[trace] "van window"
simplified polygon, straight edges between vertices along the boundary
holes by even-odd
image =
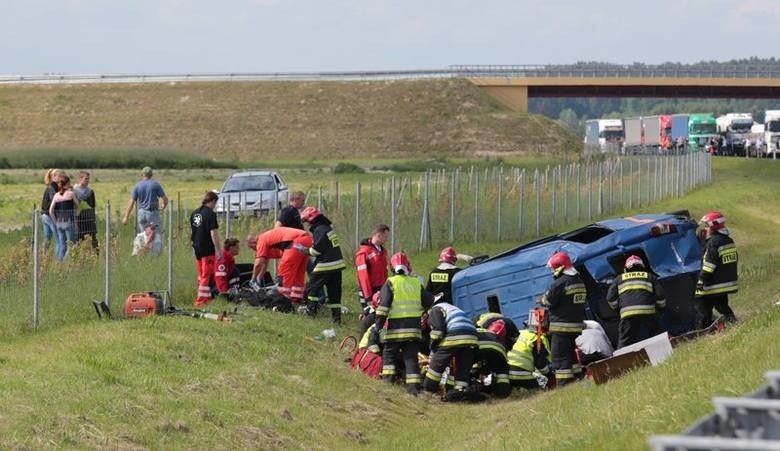
[[[592,225],[560,235],[560,239],[585,244],[592,243],[604,237],[614,233],[614,231],[605,227],[597,225]]]
[[[492,313],[502,313],[501,310],[499,301],[497,295],[490,295],[488,296],[487,297],[487,301],[488,311]]]

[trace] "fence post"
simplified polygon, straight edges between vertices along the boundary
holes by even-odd
[[[540,179],[540,173],[537,167],[534,176],[534,189],[536,201],[536,237],[540,237]]]
[[[455,216],[456,184],[456,172],[452,170],[451,175],[450,204],[450,231],[449,240],[452,244],[455,240]]]
[[[550,220],[551,228],[553,229],[555,228],[556,208],[556,187],[557,185],[556,174],[559,170],[560,166],[557,166],[552,169],[550,184],[551,186],[551,216]]]
[[[637,207],[641,209],[642,203],[642,167],[641,158],[637,159],[638,165],[637,188]]]
[[[480,183],[479,185],[480,176],[479,171],[475,171],[475,175],[474,208],[474,242],[477,243],[479,235],[479,193]]]
[[[172,235],[170,232],[168,235],[168,274],[167,285],[169,297],[170,302],[172,302],[174,293],[173,288],[173,267],[174,257],[173,240]],[[173,220],[172,209],[169,209],[168,214],[168,226],[172,228]]]
[[[232,206],[230,193],[227,197],[228,209],[226,210],[225,225],[225,239],[231,238],[231,221],[232,217],[231,206]]]
[[[634,176],[633,159],[629,159],[629,179],[628,183],[629,193],[629,209],[633,210],[633,182]]]
[[[599,170],[599,187],[597,209],[597,214],[601,217],[604,213],[604,177],[605,161],[598,164]]]
[[[322,185],[318,185],[318,197],[317,206],[318,210],[322,211]]]
[[[107,201],[105,205],[105,236],[104,253],[105,267],[104,290],[104,300],[106,304],[110,306],[111,280],[110,266],[111,244],[111,230],[110,207],[110,202]],[[173,230],[169,228],[169,236],[173,234]],[[170,207],[169,213],[173,211],[172,206]]]
[[[422,219],[421,223],[420,240],[419,246],[420,250],[430,247],[430,213],[429,209],[430,207],[429,203],[430,197],[430,180],[431,171],[429,170],[425,172],[424,185],[424,193]]]
[[[360,214],[361,192],[361,185],[360,181],[356,181],[355,202],[355,249],[359,249],[360,245]],[[337,206],[340,202],[338,200],[339,185],[337,180],[336,184],[337,200]]]
[[[563,201],[564,219],[564,223],[568,224],[568,202],[569,190],[568,185],[570,172],[573,166],[567,164],[564,174]]]
[[[33,279],[33,294],[32,317],[32,324],[34,328],[37,328],[39,324],[39,305],[40,285],[39,262],[40,257],[39,246],[39,221],[40,213],[38,209],[34,207],[32,220],[33,234]]]
[[[181,192],[177,190],[177,201],[176,205],[178,209],[177,212],[178,225],[177,230],[177,237],[181,235],[182,231],[182,227],[183,227],[181,219],[182,219],[182,214],[181,207],[182,209],[181,196]],[[172,206],[169,208],[173,208]],[[171,229],[171,233],[173,232]]]
[[[503,166],[500,166],[498,173],[498,189],[497,210],[497,241],[501,241],[502,232],[501,228],[502,216],[502,207],[503,185]]]
[[[587,189],[588,195],[588,220],[590,221],[592,218],[592,208],[593,186],[593,164],[589,164],[586,168],[586,174],[588,190]]]
[[[391,176],[390,188],[391,192],[390,196],[391,202],[391,222],[390,227],[391,229],[390,234],[391,242],[390,247],[391,251],[391,255],[395,253],[396,245],[396,185],[396,181],[395,176]]]
[[[524,197],[525,173],[525,169],[522,169],[522,172],[520,174],[519,200],[519,210],[518,227],[519,235],[522,236],[523,230],[523,219]]]
[[[578,162],[576,166],[577,171],[576,186],[576,221],[579,221],[581,217],[581,195],[582,191],[581,178],[581,172],[582,164]]]
[[[340,188],[340,184],[338,180],[335,183],[336,204],[336,209],[340,214],[341,210],[341,205]],[[356,248],[356,250],[359,246],[359,241]],[[358,181],[358,185],[359,187],[359,183]]]

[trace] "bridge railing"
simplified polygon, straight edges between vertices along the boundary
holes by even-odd
[[[780,67],[761,65],[718,65],[690,68],[673,66],[633,66],[578,67],[574,65],[454,65],[444,69],[365,71],[280,72],[231,72],[132,74],[50,74],[28,75],[0,75],[0,84],[121,83],[210,81],[354,81],[409,79],[504,77],[546,77],[579,78],[641,77],[650,78],[670,77],[681,78],[780,78]]]

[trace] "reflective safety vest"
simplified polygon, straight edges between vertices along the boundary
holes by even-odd
[[[422,286],[421,282],[415,277],[404,275],[395,275],[388,279],[393,295],[390,307],[380,304],[376,311],[377,317],[387,316],[388,320],[385,336],[385,341],[397,341],[418,340],[422,338],[420,326],[420,319],[424,311],[421,298]]]
[[[367,348],[371,352],[380,353],[380,348],[378,342],[379,335],[377,332],[376,325],[372,324],[365,332],[362,336],[357,348]]]
[[[449,303],[442,302],[433,306],[429,313],[429,323],[431,327],[430,337],[432,342],[440,341],[437,346],[444,347],[454,347],[473,346],[477,345],[477,329],[462,310]]]
[[[534,364],[534,350],[536,346],[537,336],[535,332],[525,329],[521,333],[513,348],[508,352],[508,363],[510,367],[510,380],[531,380],[535,379],[533,372],[537,370]],[[546,351],[548,356],[551,355],[551,350],[549,340],[546,335],[542,335],[542,346]],[[546,366],[538,370],[543,374],[547,374],[548,370]]]

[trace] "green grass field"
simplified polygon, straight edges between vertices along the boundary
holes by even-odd
[[[56,305],[44,305],[42,330],[32,331],[25,323],[21,302],[27,303],[29,285],[21,279],[15,292],[6,290],[2,300],[14,317],[3,319],[0,355],[0,448],[17,449],[66,448],[159,449],[284,449],[423,448],[468,449],[642,449],[652,433],[677,433],[713,409],[708,400],[715,395],[741,395],[761,385],[763,371],[780,367],[780,352],[776,345],[780,331],[780,270],[775,262],[780,248],[773,233],[779,217],[780,167],[773,162],[716,159],[713,183],[678,199],[663,201],[640,211],[655,212],[688,208],[695,217],[713,208],[725,212],[740,252],[741,290],[731,301],[742,321],[722,334],[681,346],[668,361],[601,386],[584,383],[531,397],[516,392],[510,399],[478,405],[450,405],[408,397],[401,388],[387,386],[348,369],[334,343],[311,341],[330,321],[246,310],[231,324],[175,317],[101,323],[93,320],[88,300],[94,293],[84,291],[84,299],[55,296],[103,275],[94,263],[79,261],[62,267],[57,276],[44,281],[48,299],[56,299]],[[129,260],[112,275],[119,292],[159,278],[163,260]],[[191,281],[192,291],[177,294],[177,303],[194,294],[194,268],[187,272],[191,255],[183,251],[176,254],[177,286]],[[518,243],[455,243],[459,251],[495,253]],[[437,251],[412,254],[413,265],[422,274],[435,264]],[[347,305],[356,307],[354,272],[345,272]],[[356,328],[354,318],[336,329],[339,339]]]

